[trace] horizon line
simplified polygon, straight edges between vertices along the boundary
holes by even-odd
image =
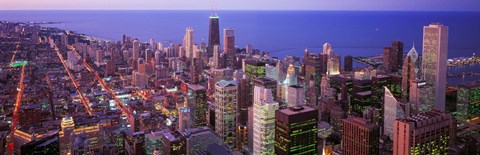
[[[350,9],[321,9],[323,10],[315,9],[219,9],[215,11],[337,11],[341,12],[343,11],[347,12],[352,11],[378,12],[480,12],[480,11],[474,10],[393,10],[389,9],[381,10],[356,9],[348,10]],[[125,9],[121,8],[117,9],[100,9],[90,8],[84,9],[86,8],[72,9],[60,9],[57,8],[53,9],[0,9],[0,11],[212,11],[209,9]]]

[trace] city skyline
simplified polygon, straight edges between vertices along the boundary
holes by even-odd
[[[296,1],[282,0],[278,1],[272,0],[255,1],[255,0],[234,1],[222,2],[213,0],[209,1],[204,1],[182,0],[177,1],[161,0],[139,0],[134,3],[130,0],[89,0],[77,1],[55,0],[45,0],[41,1],[35,0],[25,0],[21,1],[13,0],[3,0],[0,4],[0,10],[213,10],[211,9],[220,10],[335,10],[352,11],[356,10],[371,11],[476,11],[480,11],[480,1],[472,0],[463,0],[460,2],[452,0],[447,0],[440,2],[433,0],[422,0],[424,1],[408,0],[397,1],[389,0],[368,0],[370,1],[354,0],[338,1],[324,0],[320,1],[316,0],[304,0]]]

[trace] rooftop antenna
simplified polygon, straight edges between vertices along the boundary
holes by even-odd
[[[218,16],[217,15],[216,9],[217,11],[216,5],[216,1],[214,0],[212,0],[211,10],[212,12],[211,11],[211,16],[216,17],[214,16]]]

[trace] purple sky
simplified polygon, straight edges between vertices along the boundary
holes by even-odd
[[[220,10],[387,10],[420,11],[480,11],[480,0],[0,0],[0,10],[50,10],[54,9],[67,10],[78,9],[113,10],[193,10],[211,10],[213,3]]]

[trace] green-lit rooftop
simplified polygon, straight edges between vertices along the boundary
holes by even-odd
[[[16,61],[12,63],[11,66],[12,67],[19,67],[24,66],[28,64],[28,61]]]

